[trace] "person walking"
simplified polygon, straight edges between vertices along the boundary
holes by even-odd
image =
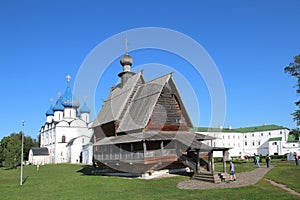
[[[254,163],[255,167],[257,164],[256,155],[255,152],[253,157]]]
[[[231,159],[230,161],[230,181],[236,181],[236,178],[234,169],[234,165]]]
[[[257,166],[260,167],[260,156],[258,155],[255,156]]]
[[[265,160],[266,158],[267,168],[271,167],[270,166],[270,162],[271,158],[270,158],[269,154],[267,154]]]
[[[297,153],[298,152],[294,152],[294,156],[296,165],[297,167],[299,163],[299,157]]]

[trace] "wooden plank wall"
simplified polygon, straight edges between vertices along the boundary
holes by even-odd
[[[184,118],[182,113],[180,104],[175,94],[173,94],[171,90],[166,87],[165,87],[162,92],[154,109],[151,117],[148,123],[146,130],[150,131],[151,130],[172,131],[189,131],[189,128],[185,119]]]

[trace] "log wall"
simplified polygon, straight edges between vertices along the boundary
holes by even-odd
[[[173,94],[171,90],[166,87],[165,87],[162,92],[154,109],[150,119],[146,128],[146,130],[150,131],[151,130],[172,131],[189,131],[189,128],[187,123],[183,115],[181,110],[181,106],[175,94]]]

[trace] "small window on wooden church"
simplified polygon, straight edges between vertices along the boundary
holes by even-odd
[[[66,141],[66,140],[65,136],[62,136],[62,143],[65,143]]]

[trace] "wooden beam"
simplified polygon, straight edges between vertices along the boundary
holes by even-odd
[[[214,164],[213,151],[209,152],[209,158],[210,168],[213,175],[214,172]]]
[[[144,154],[147,150],[147,148],[146,143],[147,142],[143,141],[143,146]]]
[[[226,173],[226,163],[225,156],[226,152],[225,154],[226,151],[224,150],[222,151],[223,155],[223,172]]]
[[[197,160],[196,167],[197,173],[200,173],[200,151],[198,148],[196,152],[197,152]]]

